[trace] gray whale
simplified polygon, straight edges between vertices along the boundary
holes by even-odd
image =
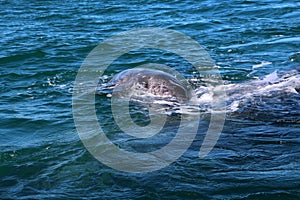
[[[110,82],[101,86],[97,88],[97,93],[101,95],[102,94],[114,92],[121,96],[131,95],[131,97],[135,97],[139,98],[152,96],[151,97],[167,98],[181,102],[188,101],[191,97],[189,88],[172,75],[162,71],[154,69],[138,68],[131,69],[125,70],[114,76]]]

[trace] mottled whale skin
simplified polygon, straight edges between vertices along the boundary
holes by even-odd
[[[131,69],[125,70],[114,76],[112,80],[106,84],[98,88],[98,94],[106,93],[104,91],[113,89],[114,93],[116,92],[120,92],[120,94],[128,94],[128,92],[131,96],[140,97],[150,95],[153,97],[167,98],[171,98],[177,101],[182,102],[188,101],[190,98],[190,94],[189,89],[172,75],[162,71],[154,69],[138,68]]]

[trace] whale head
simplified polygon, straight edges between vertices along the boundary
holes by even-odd
[[[180,82],[177,78],[172,75],[160,70],[139,68],[125,70],[114,76],[111,81],[104,85],[98,87],[97,94],[104,94],[112,91],[117,94],[121,96],[128,95],[128,94],[132,97],[145,98],[150,97],[155,97],[167,99],[171,99],[175,100],[179,102],[183,102],[188,101],[191,97],[189,88],[184,84]]]

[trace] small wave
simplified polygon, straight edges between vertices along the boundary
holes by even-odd
[[[4,57],[0,57],[0,63],[5,64],[9,63],[10,62],[16,62],[20,61],[27,60],[30,58],[34,59],[38,59],[42,58],[46,56],[46,53],[44,51],[38,50],[33,50],[31,51],[25,52],[21,54],[11,55]]]
[[[298,52],[294,54],[289,57],[290,60],[294,62],[298,62],[299,64],[300,60],[300,52]]]
[[[255,69],[263,67],[267,65],[269,65],[273,63],[266,61],[264,61],[259,64],[253,65],[252,68]]]

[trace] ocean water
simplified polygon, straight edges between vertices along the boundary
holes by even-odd
[[[64,198],[79,199],[84,198],[113,199],[300,199],[300,96],[299,92],[300,40],[300,3],[296,1],[253,1],[249,0],[207,1],[178,0],[174,1],[51,1],[8,1],[0,0],[0,28],[1,32],[0,45],[0,82],[1,86],[0,99],[0,199],[59,199]],[[228,95],[226,121],[219,139],[213,150],[204,158],[198,158],[199,150],[206,132],[209,118],[202,118],[195,140],[184,154],[173,163],[159,170],[146,173],[129,173],[113,169],[96,160],[87,150],[78,136],[73,118],[72,107],[73,85],[78,71],[84,60],[95,47],[106,39],[123,31],[145,27],[158,27],[178,31],[192,38],[204,47],[218,67]],[[171,116],[162,134],[151,140],[133,140],[124,135],[114,122],[111,115],[108,97],[96,96],[96,107],[99,123],[110,139],[126,150],[140,152],[148,152],[162,147],[168,143],[176,133],[181,114]],[[168,65],[190,80],[194,80],[193,69],[190,65],[176,55],[154,51],[145,51],[130,52],[115,61],[100,80],[106,82],[117,72],[150,62]],[[137,124],[146,125],[150,119],[138,110],[132,116]],[[202,96],[204,89],[198,86],[199,103],[206,103],[207,99]]]

